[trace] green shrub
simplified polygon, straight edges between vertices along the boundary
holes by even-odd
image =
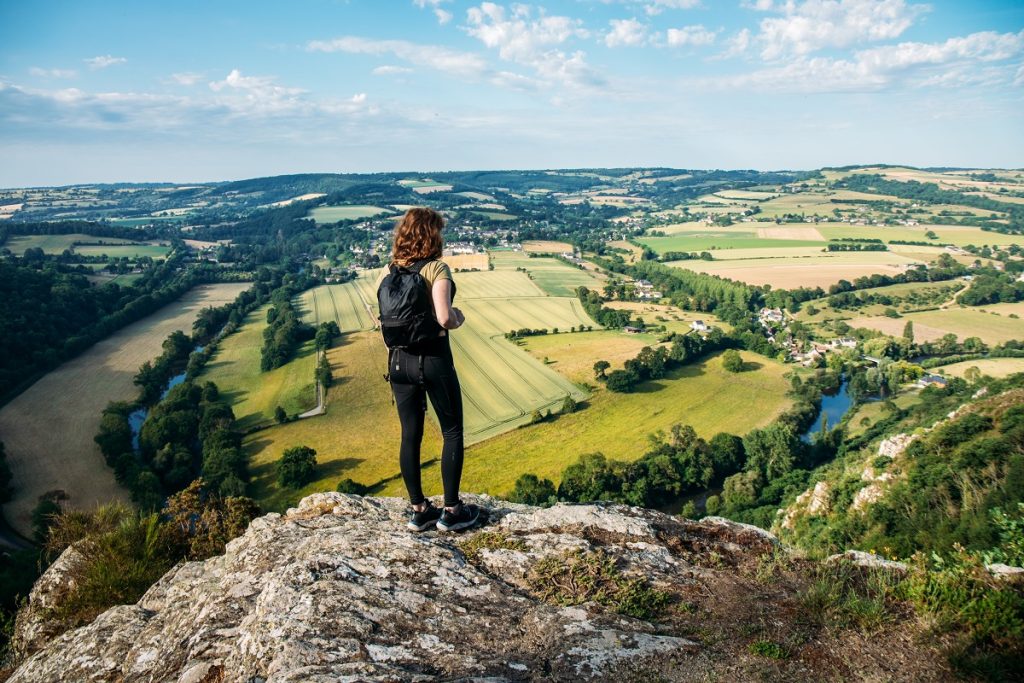
[[[777,660],[786,659],[788,656],[788,652],[781,644],[766,640],[761,640],[750,643],[748,648],[751,653],[757,655]]]
[[[316,450],[306,446],[297,446],[285,450],[277,466],[278,476],[278,482],[283,486],[293,488],[299,488],[315,478],[316,468]]]

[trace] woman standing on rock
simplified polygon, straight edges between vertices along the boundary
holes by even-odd
[[[400,469],[413,509],[408,526],[415,531],[423,531],[435,525],[441,530],[452,531],[471,527],[479,520],[480,510],[474,505],[461,503],[459,489],[464,457],[463,413],[461,390],[451,351],[449,332],[461,326],[465,319],[461,311],[451,306],[457,290],[448,265],[441,261],[443,218],[436,210],[422,207],[408,209],[396,227],[391,260],[377,282],[381,330],[389,350],[388,376],[401,424]],[[440,424],[443,440],[441,470],[444,493],[444,510],[438,510],[423,494],[421,486],[420,455],[428,396]]]

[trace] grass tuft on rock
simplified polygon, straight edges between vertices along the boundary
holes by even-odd
[[[540,597],[548,602],[564,606],[595,602],[623,614],[648,621],[660,614],[669,603],[669,593],[650,588],[643,579],[627,577],[620,572],[613,557],[600,550],[595,552],[575,551],[558,556],[547,557],[535,564],[530,573],[530,582],[537,586]]]

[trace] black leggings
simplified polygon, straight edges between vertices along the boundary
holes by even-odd
[[[401,425],[400,470],[412,504],[417,505],[425,500],[421,486],[420,455],[427,395],[439,420],[443,439],[441,466],[445,506],[452,507],[460,503],[459,489],[464,457],[463,410],[460,384],[450,356],[418,356],[396,349],[389,354],[389,375]]]

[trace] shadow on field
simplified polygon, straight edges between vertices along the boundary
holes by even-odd
[[[317,464],[316,473],[319,478],[326,478],[340,475],[344,471],[351,469],[362,463],[366,459],[360,458],[347,457],[319,463]]]
[[[253,456],[263,451],[268,446],[274,442],[269,439],[258,439],[248,443],[246,448],[250,456]],[[260,466],[252,467],[252,471],[256,471]]]
[[[764,367],[764,364],[754,361],[744,361],[741,372],[755,371],[760,369]]]
[[[368,485],[367,492],[368,495],[376,495],[382,492],[387,485],[392,482],[402,480],[401,473],[397,473],[389,477],[383,478],[372,484]],[[431,469],[439,464],[439,458],[432,458],[421,463],[421,470]]]

